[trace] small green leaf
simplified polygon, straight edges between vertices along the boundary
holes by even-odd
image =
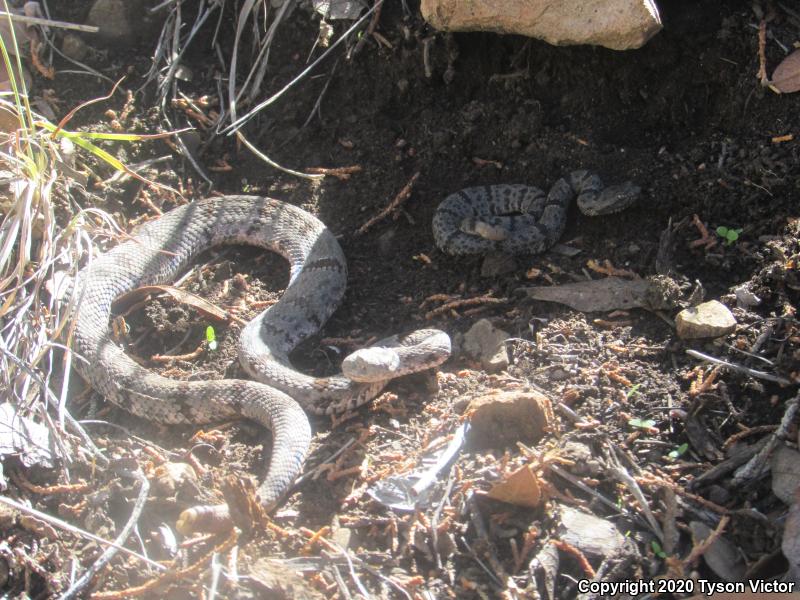
[[[684,443],[674,450],[668,453],[668,458],[674,460],[685,454],[688,449],[688,443]]]
[[[651,419],[647,419],[645,420],[637,418],[633,418],[628,421],[628,423],[631,427],[643,429],[649,429],[655,427],[655,421]]]
[[[641,385],[642,384],[639,383],[635,384],[625,393],[626,399],[630,399],[634,394],[636,394]]]
[[[667,557],[666,553],[663,550],[660,544],[655,540],[651,540],[651,547],[655,555],[662,559],[666,559]]]
[[[725,240],[726,245],[731,245],[737,241],[742,230],[741,228],[734,229],[723,226],[719,226],[716,230],[717,235]]]
[[[206,330],[206,340],[208,343],[209,349],[213,351],[217,349],[218,345],[216,339],[215,331],[213,326],[209,325]]]

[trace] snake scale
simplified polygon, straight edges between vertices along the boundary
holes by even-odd
[[[269,510],[284,495],[302,467],[312,434],[304,409],[314,413],[333,413],[357,407],[377,395],[392,378],[437,366],[450,356],[450,339],[443,331],[425,330],[381,340],[377,346],[356,351],[343,361],[344,374],[316,379],[293,369],[287,356],[300,342],[318,331],[339,305],[345,293],[347,273],[345,257],[334,235],[314,215],[278,200],[249,196],[227,196],[197,201],[172,210],[140,227],[133,237],[93,261],[80,272],[76,289],[81,290],[72,348],[85,359],[76,362],[76,370],[103,396],[131,413],[164,424],[202,424],[241,416],[255,421],[272,430],[273,444],[267,472],[257,490],[260,502]],[[210,247],[226,244],[249,244],[273,251],[287,259],[290,265],[290,281],[280,300],[246,325],[240,338],[239,357],[245,371],[259,381],[233,379],[194,381],[179,381],[165,378],[133,361],[114,340],[109,327],[113,300],[141,286],[172,282],[198,254]],[[185,530],[219,527],[228,521],[227,506],[202,506],[185,511],[178,523]]]
[[[547,194],[540,189],[532,186],[506,184],[467,188],[446,197],[437,208],[432,223],[435,242],[443,252],[453,255],[484,254],[495,251],[511,254],[537,254],[545,251],[555,244],[564,232],[569,205],[576,196],[579,209],[585,214],[592,216],[606,215],[622,211],[634,203],[640,194],[640,188],[630,182],[606,188],[599,177],[585,170],[577,170],[556,182]]]

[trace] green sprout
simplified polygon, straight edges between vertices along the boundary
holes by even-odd
[[[667,555],[664,551],[660,544],[654,539],[651,543],[651,547],[655,555],[662,559],[666,559]]]
[[[667,454],[668,458],[672,460],[675,460],[684,454],[685,454],[688,449],[688,443],[684,443]]]
[[[213,326],[209,325],[206,329],[206,340],[208,344],[209,349],[212,351],[216,350],[218,346],[216,339],[215,331]]]
[[[737,241],[742,230],[741,228],[734,229],[723,226],[719,226],[716,230],[717,235],[724,239],[726,245],[731,245]]]
[[[626,400],[628,400],[636,394],[641,386],[641,385],[642,384],[638,383],[632,386],[625,394]]]
[[[653,428],[656,424],[654,420],[650,419],[645,419],[633,418],[628,421],[628,424],[632,427],[642,429],[649,429]]]

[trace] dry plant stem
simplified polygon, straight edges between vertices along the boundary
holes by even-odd
[[[505,298],[496,298],[487,296],[478,297],[452,301],[432,310],[425,314],[425,318],[429,320],[436,316],[447,313],[454,309],[483,304],[506,304],[509,300]]]
[[[707,250],[711,249],[716,243],[716,239],[712,237],[703,223],[697,214],[693,214],[692,222],[701,234],[701,238],[690,242],[689,247],[694,248],[702,246],[705,246]]]
[[[100,570],[114,558],[138,522],[145,504],[149,490],[149,482],[142,472],[137,469],[136,471],[120,470],[120,474],[136,479],[140,485],[139,493],[129,518],[127,522],[114,541],[114,545],[108,546],[102,554],[72,586],[61,596],[60,600],[69,600],[73,598],[83,590]]]
[[[761,426],[751,427],[730,436],[722,445],[722,449],[726,450],[736,443],[750,436],[765,433],[775,432],[779,427],[775,425],[765,425]]]
[[[351,174],[358,173],[364,169],[359,165],[353,165],[353,166],[329,168],[319,167],[311,167],[306,170],[311,174],[327,175],[333,176],[343,181],[349,180]]]
[[[757,76],[762,87],[765,87],[770,83],[766,71],[766,58],[765,54],[766,36],[766,20],[762,18],[759,23],[758,44],[759,66],[759,70]]]
[[[260,103],[246,114],[237,119],[235,113],[235,102],[231,107],[231,113],[232,123],[221,133],[230,134],[237,130],[245,123],[251,119],[259,112],[273,103],[301,80],[319,64],[322,60],[351,34],[376,10],[382,5],[384,0],[378,0],[373,7],[363,15],[337,40],[319,57],[275,94]],[[235,63],[236,51],[231,61],[231,75],[229,79],[229,98],[236,98],[234,87],[235,83]],[[237,38],[234,49],[236,49],[239,37],[243,28],[244,23],[237,23]]]
[[[40,486],[32,483],[23,475],[21,471],[11,471],[10,476],[12,480],[18,486],[25,489],[30,492],[41,495],[53,495],[71,493],[84,493],[91,489],[90,484],[86,483],[45,486]]]
[[[238,540],[238,533],[234,528],[224,541],[199,558],[195,563],[186,568],[175,571],[167,571],[157,578],[151,580],[140,586],[115,591],[103,592],[96,592],[91,595],[92,600],[120,600],[124,598],[142,596],[148,594],[153,594],[155,590],[164,585],[189,577],[196,577],[199,572],[205,568],[206,562],[216,554],[223,553],[233,548]]]
[[[493,570],[492,576],[496,581],[505,582],[508,580],[508,574],[503,567],[496,553],[493,545],[489,536],[482,516],[475,500],[475,496],[471,495],[468,501],[470,520],[475,528],[478,537],[486,546],[486,556]]]
[[[585,576],[589,579],[595,579],[596,573],[586,557],[579,549],[561,540],[551,540],[551,543],[557,547],[560,551],[565,552],[573,556],[578,562],[584,572]]]
[[[206,347],[206,343],[201,343],[193,352],[181,355],[153,355],[150,360],[155,362],[164,363],[169,363],[177,361],[191,361],[202,355]]]
[[[439,294],[434,294],[423,300],[419,307],[421,309],[430,303],[435,302],[448,302],[459,299],[461,296],[441,293]]]
[[[382,3],[379,3],[367,28],[356,44],[350,56],[355,56],[360,52],[368,37],[374,34],[376,28],[381,15]]]
[[[669,480],[647,475],[649,476],[640,476],[636,478],[639,483],[649,486],[668,487],[678,494],[699,504],[705,508],[707,508],[719,514],[728,514],[730,511],[726,508],[707,500],[701,496],[688,492],[682,487]]]
[[[435,509],[431,518],[431,522],[430,547],[436,559],[436,565],[439,570],[443,569],[443,561],[439,550],[438,533],[439,520],[446,501],[450,500],[453,486],[456,480],[455,470],[451,469],[448,476],[448,481],[440,499]]]
[[[296,479],[292,487],[292,491],[306,480],[310,478],[315,479],[322,474],[322,469],[328,465],[330,465],[332,461],[342,454],[356,442],[356,438],[352,437],[330,456],[326,459],[317,467],[313,471],[308,471]]]
[[[690,488],[695,489],[707,485],[720,479],[733,471],[738,467],[748,461],[761,450],[769,440],[767,436],[752,445],[744,447],[722,462],[715,465],[694,479],[690,483]]]
[[[619,511],[619,506],[592,488],[581,481],[576,477],[570,473],[562,469],[557,464],[549,464],[548,469],[580,489],[598,500],[614,511]]]
[[[45,18],[33,17],[0,11],[0,18],[9,18],[13,21],[34,25],[39,25],[64,29],[81,31],[91,33],[97,33],[100,29],[94,26],[77,24],[67,22],[51,20]]]
[[[663,533],[649,506],[649,505],[641,489],[636,480],[625,469],[620,462],[615,449],[610,443],[606,445],[609,450],[608,457],[611,474],[615,476],[618,480],[626,486],[637,501],[652,532],[658,537],[659,541],[663,543]]]
[[[769,467],[770,456],[781,441],[787,439],[789,429],[794,423],[800,404],[800,392],[795,397],[787,402],[784,414],[779,427],[770,437],[765,446],[746,464],[735,472],[733,480],[733,484],[738,486],[748,483],[761,476]]]
[[[695,358],[709,362],[738,371],[756,378],[759,378],[786,386],[791,384],[792,382],[785,378],[762,371],[739,365],[708,355],[692,349],[687,349],[686,353]]]
[[[715,530],[704,540],[695,546],[686,558],[682,561],[685,567],[686,568],[690,568],[697,559],[704,554],[713,543],[717,539],[721,536],[723,532],[730,520],[730,516],[726,515],[721,518]]]
[[[166,567],[137,552],[124,547],[112,541],[103,538],[74,526],[62,520],[17,502],[4,496],[0,496],[0,503],[23,512],[73,534],[87,538],[105,546],[115,546],[119,551],[134,557],[161,571],[165,571]]]
[[[382,220],[402,205],[408,198],[414,185],[420,176],[420,172],[416,172],[407,183],[389,204],[379,214],[372,218],[360,227],[355,233],[357,235],[362,235],[372,227],[376,223]]]

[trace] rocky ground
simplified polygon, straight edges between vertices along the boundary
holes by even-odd
[[[183,57],[184,70],[162,111],[155,81],[144,86],[168,9],[136,12],[112,45],[84,34],[70,53],[111,81],[126,77],[113,97],[78,112],[69,127],[151,133],[193,126],[182,138],[106,146],[128,165],[156,158],[140,172],[191,199],[215,192],[268,194],[310,210],[338,235],[350,268],[347,299],[323,330],[297,350],[294,364],[317,375],[334,372],[342,355],[375,339],[425,326],[441,327],[454,339],[454,356],[436,372],[396,381],[373,405],[336,419],[313,418],[315,437],[305,474],[269,522],[255,511],[240,531],[214,536],[180,536],[173,527],[179,512],[197,501],[249,497],[226,477],[261,473],[263,433],[245,422],[210,428],[160,428],[106,405],[75,383],[70,406],[76,418],[109,422],[85,426],[114,464],[98,471],[87,458],[65,469],[10,466],[7,493],[100,537],[114,539],[129,518],[142,487],[129,473],[138,468],[152,483],[128,546],[141,556],[118,555],[87,587],[98,597],[216,597],[574,598],[580,581],[660,580],[661,597],[688,597],[707,581],[796,579],[797,428],[794,413],[800,372],[797,309],[800,288],[798,94],[777,94],[759,84],[759,23],[765,18],[765,56],[769,73],[800,39],[800,14],[782,3],[761,7],[721,1],[661,3],[664,29],[640,50],[621,52],[592,47],[555,47],[530,39],[484,33],[440,34],[425,26],[414,3],[386,3],[373,30],[346,43],[243,129],[250,141],[285,168],[329,170],[322,180],[308,181],[269,167],[230,136],[213,134],[226,74],[218,59],[230,61],[235,11],[226,5],[213,50],[218,14],[203,24]],[[443,197],[466,186],[521,182],[545,188],[578,167],[598,172],[609,183],[632,180],[644,189],[637,205],[617,215],[589,218],[573,208],[560,247],[539,256],[455,259],[436,249],[429,223]],[[146,364],[179,379],[240,376],[234,345],[241,325],[217,323],[189,304],[162,297],[136,303],[124,316],[121,342]],[[15,511],[0,515],[8,597],[54,598],[97,559],[103,545]],[[279,296],[288,276],[282,260],[244,247],[210,252],[180,285],[246,320]],[[86,160],[91,168],[86,199],[114,215],[124,230],[184,200],[134,179],[108,182],[108,167]],[[260,99],[280,89],[304,68],[320,32],[319,16],[298,8],[277,28]],[[78,104],[110,92],[109,80],[81,73],[57,56],[54,80],[35,78],[35,93],[48,99],[56,120]],[[575,308],[575,292],[561,287],[556,303],[523,289],[575,284],[591,285],[589,305]],[[705,300],[714,309],[710,337],[691,339],[692,308]],[[609,279],[637,302],[619,306],[600,304],[599,286]],[[51,7],[57,20],[89,22],[90,2]],[[398,208],[362,230],[408,186]],[[670,281],[655,297],[639,278],[656,281]],[[187,29],[199,8],[182,4]],[[169,565],[168,576],[140,555]],[[334,40],[349,24],[333,20]],[[218,348],[207,347],[210,323]],[[416,506],[406,492],[417,482]],[[241,61],[254,59],[246,43]]]

